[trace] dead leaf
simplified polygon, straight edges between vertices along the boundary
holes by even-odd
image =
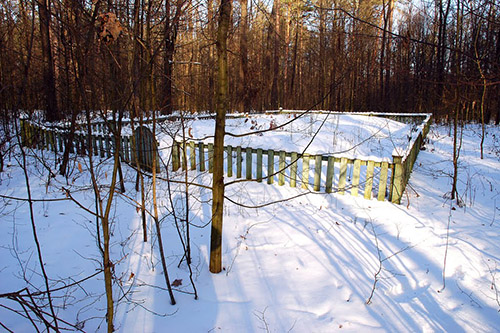
[[[132,271],[131,273],[128,280],[129,281],[134,278],[135,275]]]
[[[192,132],[192,128],[190,127],[188,130],[188,136],[192,138],[193,138]]]
[[[140,206],[137,206],[136,208],[136,212],[139,213],[141,209]]]
[[[82,168],[80,161],[78,164],[78,168],[79,172],[82,172],[83,171]]]
[[[115,40],[119,37],[123,30],[123,28],[114,13],[109,12],[105,13],[99,15],[99,19],[101,24],[99,34],[100,39],[105,43],[108,44]]]
[[[172,283],[171,285],[174,287],[177,287],[182,285],[182,279],[175,279]]]

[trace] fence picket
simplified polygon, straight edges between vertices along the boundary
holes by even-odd
[[[232,159],[233,161],[232,150],[232,146],[230,145],[228,146],[227,147],[227,175],[228,177],[232,177],[233,175],[233,164]]]
[[[384,201],[386,194],[387,183],[388,173],[388,162],[382,162],[381,165],[380,175],[379,180],[379,184],[378,195],[377,199],[380,201]]]
[[[177,171],[178,170],[180,166],[179,159],[179,146],[178,142],[174,141],[173,143],[172,150],[172,169],[173,171]]]
[[[237,170],[236,175],[237,173],[236,178],[241,178],[242,176],[242,161],[241,146],[237,146],[236,153],[236,168]]]
[[[286,173],[285,166],[285,161],[286,155],[285,151],[280,151],[279,154],[279,169],[278,184],[279,186],[283,186],[285,183],[285,171]]]
[[[366,176],[364,192],[364,198],[367,199],[371,199],[372,195],[373,180],[374,172],[374,161],[368,161],[367,166]]]
[[[332,156],[328,156],[327,173],[326,177],[326,181],[325,192],[327,193],[331,193],[332,191],[333,184],[334,168],[334,157]]]
[[[360,168],[361,162],[359,159],[355,159],[353,165],[353,177],[352,184],[351,195],[356,196],[358,196],[359,185],[360,177]]]
[[[204,172],[206,167],[205,158],[204,148],[204,144],[203,142],[199,142],[198,147],[199,151],[199,155],[200,171],[203,172]]]
[[[303,155],[302,161],[303,159],[302,166],[302,188],[307,189],[308,189],[309,181],[309,162],[310,158],[309,154],[305,153]]]
[[[267,152],[268,158],[268,178],[267,183],[269,184],[273,184],[274,182],[274,151],[270,149],[269,148]]]
[[[290,187],[296,187],[297,168],[298,162],[298,155],[296,152],[292,152],[291,155],[290,177]]]
[[[262,182],[262,157],[263,153],[261,148],[258,148],[257,151],[257,173],[256,177],[258,182]]]
[[[208,160],[209,170],[208,168],[209,173],[213,173],[213,143],[209,143],[208,146]]]
[[[252,148],[248,147],[246,149],[246,179],[248,180],[252,179]]]
[[[195,143],[196,142],[192,141],[189,143],[190,153],[190,162],[191,170],[196,170],[196,156]]]
[[[314,188],[313,186],[314,191],[320,191],[321,180],[322,160],[322,155],[316,155],[315,162],[314,184]]]
[[[341,161],[339,175],[339,182],[338,187],[339,185],[339,189],[338,193],[342,195],[345,193],[346,180],[347,166],[347,158],[343,157],[342,156]]]

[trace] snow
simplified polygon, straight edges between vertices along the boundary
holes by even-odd
[[[449,199],[452,169],[452,143],[448,126],[432,125],[424,150],[419,154],[401,205],[338,194],[313,193],[261,208],[247,208],[225,201],[223,240],[223,272],[214,275],[208,272],[210,233],[210,191],[201,187],[189,186],[193,276],[200,299],[194,299],[185,260],[178,268],[183,252],[170,210],[166,182],[158,181],[160,215],[170,280],[183,279],[174,292],[178,304],[170,306],[151,222],[148,218],[149,242],[143,242],[140,215],[133,200],[140,200],[140,193],[135,192],[135,174],[131,168],[123,167],[128,197],[118,195],[113,206],[112,260],[115,264],[115,300],[121,299],[117,307],[115,326],[119,332],[307,332],[358,331],[487,332],[498,331],[500,320],[499,294],[495,288],[500,288],[500,183],[500,130],[488,125],[484,160],[479,156],[480,126],[472,124],[465,127],[459,169],[459,190],[461,205]],[[93,275],[100,266],[100,255],[96,243],[95,218],[71,201],[34,202],[34,215],[48,275],[53,288]],[[26,287],[23,275],[31,283],[30,290],[44,289],[32,234],[28,203],[3,197],[0,207],[0,294]],[[402,146],[410,127],[380,118],[349,116],[345,128],[330,120],[306,151],[334,154],[363,138],[371,137],[370,144],[357,146],[355,152],[366,157],[390,158],[394,145]],[[62,189],[67,188],[87,208],[94,209],[94,197],[89,184],[88,161],[81,156],[71,164],[72,171],[68,179],[58,176],[47,185],[48,174],[41,162],[42,154],[47,166],[55,170],[54,153],[27,150],[30,185],[34,199],[66,198]],[[104,283],[102,273],[67,291],[54,293],[58,316],[72,323],[84,323],[84,331],[106,331]],[[297,196],[302,189],[244,181],[228,186],[225,195],[240,203],[252,206]],[[296,122],[297,132],[282,130],[241,139],[227,138],[226,144],[300,151],[307,145],[308,133]],[[19,154],[11,155],[11,164],[0,176],[0,195],[24,199],[27,195],[24,176],[19,164]],[[249,129],[252,119],[265,130],[273,119],[279,124],[286,115],[228,120],[228,131],[241,133]],[[32,332],[32,325],[19,315],[0,307],[0,322],[14,332]],[[197,120],[188,124],[195,139],[211,134],[213,121]],[[109,159],[95,167],[104,194],[110,181],[110,163]],[[172,198],[179,217],[184,215],[184,187],[172,184]],[[210,185],[211,174],[190,171],[189,176],[199,183]],[[301,125],[317,128],[325,115],[314,115],[313,120],[305,119]],[[366,305],[381,260],[383,266],[370,304]],[[169,140],[165,135],[160,142],[164,159],[168,154]],[[448,224],[449,237],[445,271],[446,285],[443,289],[443,274]],[[17,303],[0,297],[0,305],[18,309]],[[400,139],[392,137],[392,143],[383,143],[382,132],[389,137],[401,132]],[[332,150],[334,137],[340,145]],[[181,171],[174,176],[183,178]]]
[[[404,152],[407,148],[414,125],[403,123],[380,117],[370,117],[360,114],[320,113],[314,113],[305,115],[294,120],[296,116],[292,114],[249,115],[241,118],[230,118],[226,120],[226,130],[229,134],[225,138],[225,144],[227,145],[267,149],[282,150],[289,152],[330,155],[352,159],[372,160],[377,162],[386,161],[392,161],[393,152]],[[200,119],[187,122],[186,126],[191,137],[187,138],[197,141],[202,138],[204,142],[213,142],[214,119]],[[274,131],[263,132],[256,135],[239,137],[231,136],[256,131],[262,131],[277,127]],[[183,139],[179,132],[178,139]]]

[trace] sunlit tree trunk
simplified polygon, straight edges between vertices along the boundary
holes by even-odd
[[[224,169],[223,167],[224,155],[225,115],[229,105],[228,98],[228,75],[227,52],[227,41],[230,24],[232,5],[231,0],[221,0],[219,12],[220,14],[216,45],[217,50],[218,66],[217,98],[214,149],[212,197],[213,195],[212,206],[211,245],[210,250],[210,272],[215,273],[219,273],[222,269],[222,236],[223,216],[224,194]]]

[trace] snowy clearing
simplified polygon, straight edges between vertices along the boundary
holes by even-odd
[[[448,126],[431,126],[425,150],[420,152],[401,205],[334,194],[316,193],[260,208],[245,208],[226,201],[223,240],[223,272],[214,276],[208,272],[210,233],[210,191],[202,187],[189,186],[193,278],[200,297],[194,300],[185,261],[179,266],[183,253],[174,219],[167,213],[172,209],[166,182],[158,181],[163,236],[171,281],[182,280],[175,293],[178,305],[170,306],[159,260],[156,239],[149,219],[149,243],[142,242],[141,219],[134,202],[141,196],[135,190],[135,173],[130,167],[123,167],[127,196],[119,195],[113,205],[112,261],[115,265],[115,296],[120,297],[114,326],[121,332],[305,332],[358,331],[487,332],[498,331],[500,320],[500,149],[500,132],[497,127],[487,127],[484,160],[479,157],[480,126],[469,125],[464,129],[459,171],[459,191],[463,207],[449,200],[452,169],[452,143]],[[96,241],[96,219],[71,201],[34,202],[36,225],[52,289],[92,275],[100,266],[101,260]],[[11,164],[0,176],[0,192],[3,196],[0,208],[0,294],[24,288],[28,280],[33,288],[44,289],[31,230],[28,203],[14,199],[27,197],[24,175],[17,156],[11,156]],[[71,176],[50,178],[41,161],[55,170],[53,152],[29,151],[28,168],[32,196],[36,199],[65,198],[62,188],[68,189],[83,206],[92,210],[95,204],[85,157],[73,161]],[[100,274],[67,291],[55,295],[58,316],[88,332],[105,331],[104,277]],[[228,186],[226,195],[242,205],[255,206],[301,194],[301,189],[248,182]],[[330,132],[315,140],[310,152],[334,153],[353,145],[360,138],[378,135],[378,131],[365,124],[359,130],[336,128],[334,122],[326,124]],[[392,143],[357,148],[355,154],[388,159],[399,140],[405,141],[410,128],[380,119]],[[304,146],[300,134],[282,129],[244,142],[226,140],[226,144],[259,146],[280,144],[281,149]],[[34,329],[26,319],[2,307],[0,311],[0,322],[14,332],[29,332]],[[184,187],[172,184],[172,202],[180,216],[185,216]],[[199,138],[212,133],[209,121],[199,120],[191,124],[193,137]],[[110,160],[96,166],[103,192],[110,182]],[[210,185],[211,175],[190,170],[189,177],[202,184]],[[228,122],[228,131],[244,131],[249,124],[243,119]],[[372,291],[375,275],[381,269],[370,305],[366,304]],[[16,303],[0,298],[0,305],[18,309]],[[445,287],[442,272],[448,234]],[[267,127],[271,120],[258,118],[257,126]],[[331,149],[333,140],[339,142],[339,148]],[[169,149],[162,149],[163,158],[167,159]],[[167,138],[160,143],[166,148]],[[400,139],[393,137],[399,131]]]
[[[369,117],[364,115],[328,113],[323,114],[307,114],[297,119],[297,115],[287,114],[250,115],[245,117],[226,120],[226,130],[229,134],[225,138],[225,145],[280,150],[284,150],[288,152],[305,152],[312,154],[334,155],[338,157],[354,158],[377,161],[387,161],[392,160],[393,150],[404,151],[408,145],[409,138],[416,127],[412,124],[407,124],[381,117]],[[187,138],[194,140],[213,136],[214,119],[201,119],[187,122],[188,132]],[[272,131],[250,136],[235,137],[230,134],[238,135],[245,133],[271,129],[291,121],[295,120],[287,125]],[[206,138],[204,142],[213,142],[213,138]]]

